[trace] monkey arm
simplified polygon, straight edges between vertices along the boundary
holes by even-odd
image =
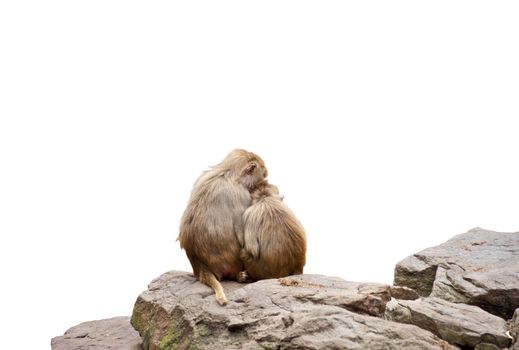
[[[251,240],[247,243],[246,244],[244,249],[253,259],[258,260],[260,255],[260,247],[259,243],[257,239],[252,239],[254,240]]]
[[[259,260],[260,256],[261,245],[260,238],[260,234],[262,230],[262,225],[263,221],[262,214],[264,211],[264,203],[260,202],[255,204],[246,209],[243,215],[243,220],[244,242],[243,249],[249,256],[255,260]]]
[[[250,256],[255,260],[259,259],[260,253],[260,245],[258,237],[258,235],[254,232],[246,227],[244,233],[244,243],[243,250]]]

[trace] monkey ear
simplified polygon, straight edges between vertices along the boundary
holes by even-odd
[[[243,170],[244,175],[251,175],[254,171],[256,168],[256,163],[252,162],[247,165],[247,167]]]

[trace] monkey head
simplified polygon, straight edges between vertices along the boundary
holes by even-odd
[[[252,203],[254,204],[258,202],[260,200],[264,198],[270,197],[282,201],[284,197],[280,195],[278,187],[274,185],[270,184],[265,180],[262,184],[262,186],[261,186],[256,189],[251,193]]]
[[[250,191],[252,191],[263,183],[268,175],[268,171],[263,160],[257,155],[251,152],[246,151],[242,149],[236,149],[229,153],[222,163],[226,164],[232,176],[240,183]]]

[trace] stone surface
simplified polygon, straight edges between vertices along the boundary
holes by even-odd
[[[341,279],[316,275],[305,275],[260,281],[248,285],[231,282],[222,283],[230,303],[224,307],[218,305],[210,288],[198,282],[191,273],[171,271],[151,282],[149,288],[138,297],[132,317],[132,323],[142,336],[144,349],[298,349],[429,350],[452,350],[460,348],[451,345],[427,331],[415,326],[388,321],[376,316],[384,315],[386,303],[390,300],[390,286],[380,284],[347,282]]]
[[[106,349],[117,350],[138,350],[142,349],[140,336],[133,328],[130,323],[130,317],[117,317],[109,319],[82,323],[67,330],[63,336],[54,337],[51,341],[51,346],[52,350],[82,350],[91,349],[102,350]]]
[[[501,349],[497,346],[493,344],[486,343],[482,343],[478,345],[473,349],[476,350],[499,350]]]
[[[509,320],[515,309],[519,307],[519,232],[511,233],[502,233],[476,228],[464,234],[459,235],[438,246],[426,249],[407,258],[398,263],[395,269],[394,285],[406,286],[415,290],[422,296],[432,296],[455,302],[476,305],[494,314]]]
[[[510,333],[513,338],[515,343],[513,347],[511,348],[514,350],[519,350],[519,308],[515,310],[513,318],[510,321]]]
[[[496,350],[500,349],[519,350],[519,233],[503,233],[474,229],[438,246],[424,250],[401,261],[395,268],[395,286],[373,283],[348,282],[338,278],[315,275],[302,275],[243,284],[232,282],[222,283],[230,302],[225,308],[217,304],[212,289],[198,282],[192,274],[185,272],[169,272],[152,281],[147,290],[137,298],[131,320],[125,317],[83,323],[70,329],[62,336],[51,339],[52,350],[118,349],[122,350],[157,349],[301,349],[426,350]]]
[[[415,325],[434,333],[443,339],[454,345],[474,347],[481,343],[493,344],[500,348],[507,348],[511,343],[511,338],[507,333],[507,326],[506,321],[475,306],[452,303],[439,298],[421,298],[417,300],[397,300],[393,299],[386,305],[386,319]]]
[[[404,300],[415,300],[419,298],[419,297],[418,293],[414,290],[410,288],[401,286],[391,286],[390,289],[390,293],[392,298]]]

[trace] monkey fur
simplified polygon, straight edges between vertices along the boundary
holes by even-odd
[[[223,289],[219,281],[223,279],[235,280],[243,269],[243,264],[240,258],[240,252],[243,245],[243,215],[245,211],[251,204],[251,192],[264,182],[268,172],[262,159],[256,154],[240,149],[236,149],[229,153],[223,161],[202,174],[196,181],[192,190],[189,201],[181,220],[178,240],[181,247],[185,250],[196,277],[202,282],[214,289],[218,303],[224,305],[228,302]]]
[[[283,203],[277,187],[266,182],[263,186],[252,192],[252,205],[244,212],[244,245],[241,251],[241,257],[245,267],[245,276],[243,272],[239,278],[243,280],[248,277],[254,280],[283,277],[296,274],[302,274],[306,259],[306,235],[303,227],[289,208]]]

